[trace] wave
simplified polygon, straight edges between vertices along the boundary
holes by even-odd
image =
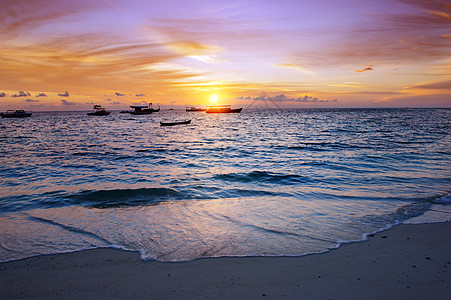
[[[51,208],[75,205],[96,208],[108,208],[156,204],[163,201],[187,199],[186,192],[180,192],[170,188],[143,188],[139,189],[122,189],[100,190],[93,191],[89,190],[76,193],[69,193],[62,191],[47,192],[42,194],[26,195],[21,195],[6,197],[0,197],[0,210],[6,212],[28,210],[36,208]]]
[[[141,206],[156,205],[162,202],[190,200],[203,200],[220,199],[250,197],[279,196],[288,194],[279,192],[269,191],[262,189],[243,189],[235,188],[223,189],[215,187],[195,186],[190,186],[177,189],[167,188],[152,188],[130,189],[107,190],[93,191],[85,191],[76,195],[68,196],[73,198],[72,204],[95,208],[109,208],[120,207]]]
[[[95,208],[106,208],[130,206],[147,205],[156,204],[163,201],[186,199],[186,194],[170,188],[142,188],[138,189],[122,189],[108,190],[88,191],[84,191],[74,196],[68,196],[74,199],[72,203]]]
[[[304,183],[312,180],[309,177],[300,175],[292,174],[285,174],[275,173],[263,171],[253,171],[249,173],[239,173],[219,174],[214,176],[213,178],[218,180],[234,182],[241,182],[245,183],[254,182],[265,182],[288,185],[299,183]]]
[[[451,193],[448,194],[444,196],[440,197],[439,197],[433,200],[433,203],[440,204],[451,204]]]
[[[30,195],[21,195],[5,197],[0,197],[0,210],[4,212],[23,211],[38,208],[53,208],[73,205],[100,209],[139,206],[157,205],[162,202],[190,200],[203,200],[237,198],[248,197],[283,196],[291,196],[293,195],[270,189],[268,190],[261,187],[256,189],[235,187],[223,187],[203,185],[190,185],[186,186],[178,186],[171,188],[165,187],[126,189],[86,190],[74,193],[69,193],[65,191],[56,191]]]
[[[226,182],[227,186],[192,185],[169,187],[126,189],[87,190],[74,193],[69,193],[61,190],[32,195],[19,195],[12,197],[0,197],[0,210],[5,212],[22,211],[38,208],[51,208],[76,205],[85,207],[102,209],[139,206],[157,205],[163,202],[173,201],[227,199],[255,197],[284,197],[330,199],[342,199],[346,201],[411,201],[417,205],[428,207],[432,204],[451,204],[451,194],[426,198],[422,197],[412,197],[403,198],[399,197],[358,196],[336,193],[326,193],[318,191],[312,194],[287,189],[279,190],[270,185],[277,184],[288,186],[298,183],[311,183],[316,181],[307,177],[298,175],[278,174],[267,172],[254,171],[249,173],[235,173],[215,175],[214,179]],[[231,186],[229,182],[251,182],[260,183],[260,185],[251,187]],[[402,212],[407,218],[414,217],[408,213]],[[415,213],[419,210],[416,206]]]

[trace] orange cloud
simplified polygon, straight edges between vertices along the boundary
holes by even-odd
[[[354,71],[356,72],[363,72],[367,71],[374,70],[373,65],[368,65],[370,66],[363,68],[365,69],[359,70]]]
[[[123,45],[115,45],[111,36],[99,34],[84,35],[48,39],[46,43],[34,43],[26,46],[9,44],[4,46],[0,53],[0,76],[4,85],[19,89],[25,87],[36,90],[56,91],[62,88],[74,90],[105,89],[120,87],[134,88],[141,89],[142,85],[163,87],[160,81],[169,81],[194,76],[175,70],[162,72],[147,68],[148,66],[173,59],[181,55],[168,52],[157,45],[146,43]]]

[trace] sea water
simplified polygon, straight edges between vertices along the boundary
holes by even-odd
[[[0,262],[42,254],[67,252],[100,247],[112,247],[139,251],[143,258],[164,261],[184,261],[204,257],[235,256],[293,256],[326,251],[344,242],[360,240],[369,234],[403,222],[445,221],[451,219],[451,165],[450,161],[451,147],[450,133],[451,109],[269,109],[265,110],[245,110],[239,114],[211,114],[170,110],[148,115],[135,116],[114,112],[108,116],[87,116],[85,112],[36,112],[28,119],[0,119]],[[171,121],[191,119],[191,124],[160,128],[159,121]]]

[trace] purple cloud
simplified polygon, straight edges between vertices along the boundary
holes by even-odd
[[[27,98],[25,101],[26,102],[31,102],[32,103],[39,102],[41,101]]]
[[[2,92],[0,93],[0,97],[5,97],[6,95],[6,93]]]
[[[48,96],[44,93],[39,93],[34,97],[46,97]]]
[[[66,91],[63,93],[58,93],[58,96],[65,97],[69,97],[70,96],[68,92]]]
[[[68,101],[63,99],[61,99],[61,104],[64,106],[73,106],[77,105],[77,103]]]
[[[28,92],[20,91],[16,94],[12,95],[12,97],[25,97],[30,96],[32,95]]]
[[[242,97],[238,97],[235,99],[246,100],[263,101],[284,102],[293,102],[314,103],[320,103],[335,102],[339,102],[338,98],[331,100],[318,99],[317,97],[314,97],[306,95],[304,97],[290,98],[282,94],[272,97],[270,97],[264,94],[263,94],[258,97],[251,97],[249,96],[245,97],[241,96]]]
[[[115,92],[116,96],[126,96],[126,94],[118,93],[120,92]]]

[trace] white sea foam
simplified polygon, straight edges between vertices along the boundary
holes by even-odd
[[[442,197],[440,197],[434,200],[433,203],[442,204],[451,204],[451,193],[448,194]]]

